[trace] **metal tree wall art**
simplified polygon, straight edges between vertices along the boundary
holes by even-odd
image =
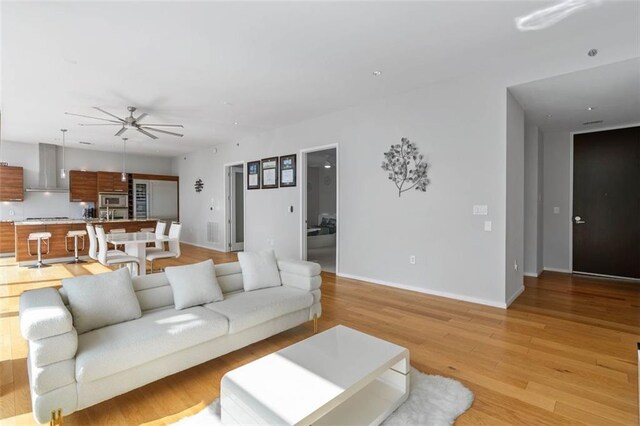
[[[202,190],[204,186],[204,185],[203,181],[199,178],[198,178],[195,183],[194,185],[196,193],[200,193]]]
[[[401,144],[391,145],[390,150],[384,153],[384,160],[382,164],[382,169],[388,172],[388,179],[394,182],[398,190],[399,198],[405,192],[414,189],[419,191],[426,192],[426,188],[429,183],[427,172],[428,165],[424,160],[423,155],[419,153],[416,145],[407,138],[401,138]]]

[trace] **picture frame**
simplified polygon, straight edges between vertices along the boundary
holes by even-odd
[[[259,160],[247,162],[247,190],[261,189],[261,169],[260,164],[262,163]]]
[[[281,156],[279,164],[280,168],[280,187],[295,187],[297,183],[297,154],[290,154],[292,155]]]
[[[278,188],[278,157],[270,157],[261,160],[261,168],[262,184],[261,189],[269,189]]]

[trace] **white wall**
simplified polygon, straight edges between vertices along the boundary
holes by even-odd
[[[570,247],[570,229],[571,225],[570,204],[570,176],[571,144],[569,132],[549,132],[544,134],[543,167],[544,172],[543,183],[544,198],[543,203],[543,214],[544,230],[543,241],[544,251],[543,256],[545,269],[565,271],[570,271],[571,258]],[[556,207],[560,210],[557,214],[553,212]]]
[[[524,192],[524,274],[537,276],[543,270],[543,203],[543,189],[542,185],[543,179],[543,148],[542,133],[536,125],[526,125],[525,130],[524,177],[525,181]]]
[[[207,242],[206,221],[216,222],[220,231],[224,220],[223,164],[254,160],[271,156],[297,153],[304,148],[339,142],[340,204],[339,216],[340,273],[380,282],[393,283],[423,291],[503,306],[505,302],[505,202],[506,169],[505,119],[506,103],[504,83],[479,76],[469,79],[446,82],[248,138],[239,144],[226,144],[177,158],[174,162],[174,172],[180,175],[181,213],[185,239],[194,243],[223,250],[222,233],[218,232],[216,242]],[[281,258],[299,258],[301,229],[299,213],[300,187],[247,191],[245,249],[256,250],[273,247]],[[407,192],[401,198],[380,167],[385,151],[405,136],[416,142],[430,164],[430,183],[426,193]],[[488,204],[490,213],[489,217],[471,216],[473,204]],[[205,185],[203,192],[196,194],[192,184],[201,177]],[[485,218],[494,222],[493,232],[484,232],[483,225]],[[410,255],[416,255],[416,265],[409,265]],[[287,213],[288,206],[294,206],[294,213]]]
[[[505,295],[505,300],[509,303],[515,299],[523,290],[524,228],[524,141],[525,137],[524,112],[511,93],[507,89],[506,131],[506,237],[505,278],[506,282]]]
[[[0,220],[21,220],[28,217],[42,217],[57,216],[80,217],[85,204],[69,202],[69,193],[57,193],[25,192],[25,198],[23,202],[6,202],[0,203]],[[2,141],[0,148],[0,159],[14,166],[22,166],[24,170],[24,187],[38,187],[39,169],[39,153],[37,144]],[[78,169],[109,171],[122,171],[122,155],[118,153],[66,148],[66,166],[68,170]],[[127,155],[127,172],[162,174],[171,174],[172,158],[143,155]],[[58,147],[58,170],[62,167],[61,147]],[[59,180],[59,186],[68,188],[68,180]]]

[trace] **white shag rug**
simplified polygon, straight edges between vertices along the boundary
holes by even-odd
[[[474,394],[461,383],[452,379],[435,375],[427,375],[412,368],[410,391],[407,401],[386,419],[383,425],[388,426],[395,426],[399,425],[406,426],[412,425],[429,426],[448,426],[454,424],[455,419],[470,408],[474,399]],[[206,408],[194,415],[183,419],[173,425],[177,426],[221,426],[219,398],[217,399]]]

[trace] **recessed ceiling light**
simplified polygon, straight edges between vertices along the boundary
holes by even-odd
[[[374,70],[372,74],[375,76],[379,76],[383,73],[381,71],[377,71],[377,69],[375,72]]]
[[[587,108],[588,111],[592,111],[596,109],[596,107],[593,107],[591,106]]]
[[[594,48],[592,49],[590,49],[587,54],[589,55],[587,56],[593,57],[597,55],[598,54],[598,50]]]
[[[237,122],[232,123],[237,126],[238,124],[239,126],[239,122],[235,121]]]
[[[223,105],[229,106],[233,105],[231,103],[227,101],[223,101]]]
[[[548,114],[547,113],[546,118],[550,119],[548,118],[552,118],[552,114]]]

